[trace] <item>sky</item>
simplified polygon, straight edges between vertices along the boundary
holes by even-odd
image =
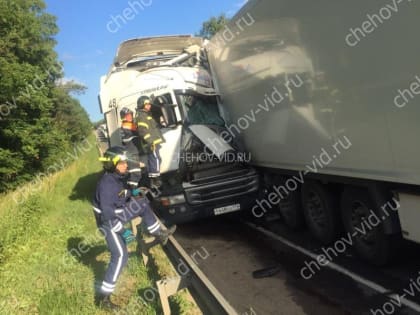
[[[92,123],[104,118],[100,112],[97,97],[99,90],[100,77],[106,74],[113,60],[117,48],[122,41],[134,38],[164,35],[189,34],[193,35],[199,31],[203,22],[214,16],[224,13],[229,17],[233,16],[246,1],[242,0],[204,0],[194,1],[178,0],[174,1],[166,0],[91,0],[85,1],[79,0],[69,1],[45,0],[47,7],[46,11],[57,17],[57,23],[60,30],[56,37],[57,43],[56,50],[59,56],[59,60],[64,64],[64,71],[65,79],[74,80],[88,87],[84,95],[76,96],[88,113]]]

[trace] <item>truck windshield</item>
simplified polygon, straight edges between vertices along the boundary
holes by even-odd
[[[185,112],[185,116],[190,124],[199,124],[210,125],[225,126],[225,122],[220,115],[217,103],[216,96],[207,96],[187,94],[178,95],[183,108]]]

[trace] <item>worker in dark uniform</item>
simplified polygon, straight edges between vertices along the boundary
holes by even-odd
[[[121,136],[123,145],[127,152],[128,156],[128,161],[129,177],[127,183],[131,188],[137,188],[140,180],[142,171],[141,168],[143,163],[140,162],[140,156],[139,149],[141,146],[136,124],[134,122],[133,112],[129,109],[127,107],[123,107],[120,111],[120,116],[122,121],[121,128]]]
[[[110,147],[101,159],[105,172],[97,184],[95,195],[93,201],[93,208],[98,228],[105,237],[106,242],[111,254],[111,259],[107,269],[102,283],[96,298],[96,303],[102,307],[114,310],[119,308],[111,302],[110,297],[115,288],[117,280],[127,262],[128,256],[127,248],[123,238],[124,228],[124,224],[131,221],[134,218],[140,216],[149,233],[154,236],[165,246],[169,236],[176,230],[175,226],[167,230],[162,230],[159,222],[156,218],[151,208],[147,199],[140,197],[140,189],[127,190],[124,186],[124,178],[128,171],[127,157],[123,147]]]
[[[151,108],[152,106],[150,98],[146,96],[141,96],[137,102],[137,110],[136,121],[138,133],[147,145],[146,149],[148,150],[148,175],[151,185],[159,187],[161,186],[160,173],[161,156],[160,155],[160,144],[164,142],[164,139],[159,126],[151,114]]]

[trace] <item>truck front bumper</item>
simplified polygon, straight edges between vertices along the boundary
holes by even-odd
[[[193,181],[183,185],[185,198],[185,203],[164,206],[156,200],[155,208],[161,218],[165,221],[172,223],[179,223],[186,222],[208,217],[250,209],[254,205],[259,193],[259,177],[255,170],[250,168],[234,172]]]

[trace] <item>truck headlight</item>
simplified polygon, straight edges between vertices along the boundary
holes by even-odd
[[[160,198],[161,204],[164,206],[168,206],[172,205],[185,203],[185,198],[183,194],[178,195],[170,196]]]

